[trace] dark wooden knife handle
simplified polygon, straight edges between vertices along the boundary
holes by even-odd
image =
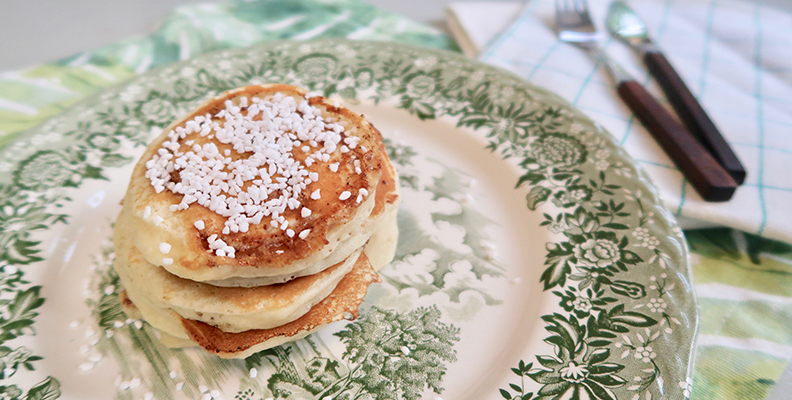
[[[644,87],[634,80],[620,82],[618,86],[618,92],[621,97],[686,177],[704,200],[716,202],[729,200],[733,195],[737,186],[736,182],[704,147],[678,122],[671,115]]]
[[[649,51],[644,55],[644,60],[650,72],[656,79],[680,118],[688,129],[696,138],[713,156],[733,178],[738,185],[744,182],[746,175],[746,170],[720,132],[701,105],[669,62],[662,52],[656,51]]]

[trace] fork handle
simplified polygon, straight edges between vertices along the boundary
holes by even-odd
[[[675,110],[684,124],[699,142],[705,147],[733,178],[739,185],[744,182],[746,175],[746,170],[709,116],[661,51],[653,50],[645,53],[644,61],[650,72],[657,80]]]
[[[682,172],[704,200],[715,202],[727,201],[732,197],[738,184],[699,141],[678,122],[671,115],[644,87],[634,80],[626,80],[620,82],[617,89],[620,96]]]

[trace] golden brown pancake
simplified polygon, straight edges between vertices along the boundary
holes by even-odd
[[[361,255],[352,270],[338,284],[333,292],[319,303],[312,307],[310,311],[295,321],[270,329],[258,329],[235,333],[228,333],[203,322],[181,318],[181,324],[189,339],[207,351],[223,358],[244,358],[256,352],[304,337],[327,324],[344,319],[352,320],[357,317],[358,307],[367,293],[368,286],[372,283],[381,281],[365,255]],[[128,316],[141,315],[125,292],[120,296],[122,307]],[[172,332],[167,332],[170,336],[174,336]]]
[[[135,236],[135,243],[150,263],[163,266],[172,273],[192,280],[213,281],[236,277],[251,277],[289,274],[288,267],[333,243],[329,239],[349,222],[362,224],[372,208],[386,155],[381,145],[379,133],[359,115],[321,96],[310,97],[307,102],[321,109],[324,117],[332,117],[346,124],[344,135],[359,138],[357,145],[346,153],[336,150],[327,162],[316,162],[305,168],[309,171],[319,173],[319,180],[310,184],[298,196],[300,203],[311,210],[310,216],[302,217],[299,209],[287,210],[282,214],[289,222],[289,228],[295,232],[310,231],[306,238],[289,237],[285,231],[272,226],[266,217],[258,224],[251,224],[247,232],[222,233],[226,218],[194,202],[185,210],[171,211],[169,207],[180,202],[183,196],[166,189],[157,193],[146,175],[146,164],[160,149],[170,131],[183,126],[196,116],[217,113],[228,99],[238,103],[241,97],[266,97],[278,93],[299,98],[306,97],[306,91],[287,85],[247,86],[230,91],[212,99],[166,129],[163,134],[152,142],[135,168],[125,200],[135,218],[136,228],[143,233]],[[214,234],[236,250],[234,258],[216,255],[208,246],[207,238]],[[194,145],[212,141],[222,152],[230,147],[207,136],[192,133],[179,140],[180,151],[189,149],[188,140]],[[298,148],[293,151],[294,160],[301,161],[308,155]],[[362,189],[373,195],[358,203],[356,194]],[[171,245],[170,253],[164,254],[157,249],[161,242]],[[336,174],[329,170],[328,164],[340,163]],[[345,200],[338,199],[345,190],[354,194]],[[321,199],[311,199],[311,194],[319,188]],[[194,225],[196,221],[203,221],[205,228],[200,230]],[[233,159],[246,157],[232,151],[229,156]],[[172,181],[178,181],[178,174],[171,173]],[[357,174],[355,160],[359,162]]]
[[[122,213],[117,222],[114,237],[116,253],[114,267],[126,289],[135,294],[136,299],[144,298],[154,306],[169,309],[184,317],[209,323],[228,332],[238,332],[256,328],[270,328],[295,320],[331,293],[337,284],[352,268],[362,249],[358,249],[346,259],[318,273],[298,278],[285,283],[254,287],[219,287],[178,277],[158,266],[148,263],[128,238],[124,223],[128,220],[127,213]]]

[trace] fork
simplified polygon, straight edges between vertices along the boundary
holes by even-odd
[[[707,150],[641,85],[636,81],[617,63],[603,51],[599,44],[600,37],[593,23],[585,0],[556,0],[556,27],[560,41],[579,47],[598,63],[605,66],[609,74],[617,84],[617,91],[622,99],[644,125],[705,201],[728,201],[733,195],[737,186],[736,182]]]

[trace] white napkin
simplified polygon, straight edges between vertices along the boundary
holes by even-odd
[[[668,207],[679,216],[730,227],[792,243],[792,16],[782,11],[741,1],[688,0],[683,2],[668,0],[636,0],[629,3],[648,25],[650,34],[682,76],[736,152],[748,171],[747,179],[728,203],[705,203],[621,100],[605,71],[597,67],[580,49],[559,42],[554,31],[554,0],[531,0],[513,22],[478,56],[482,61],[502,67],[561,95],[606,128],[649,173],[660,190]],[[644,65],[632,50],[607,35],[603,24],[610,1],[606,0],[588,0],[595,23],[603,33],[603,47],[659,99],[667,104],[661,90],[649,76]],[[466,22],[471,19],[458,18],[468,35],[474,36],[483,31]]]
[[[451,3],[446,9],[446,17],[450,31],[465,55],[469,57],[475,57],[484,49],[519,16],[525,4],[521,2],[466,2],[462,3]]]

